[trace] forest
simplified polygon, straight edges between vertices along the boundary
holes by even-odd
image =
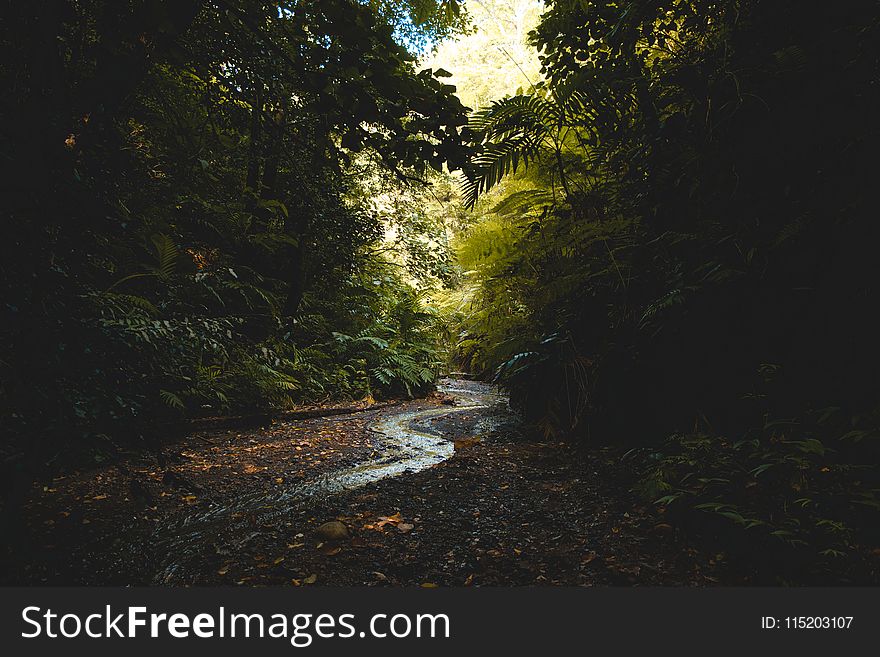
[[[1,583],[134,583],[143,562],[155,565],[152,584],[235,583],[477,585],[546,584],[875,584],[880,582],[880,323],[880,275],[872,255],[880,233],[870,192],[880,143],[880,3],[870,0],[829,3],[757,0],[54,0],[37,3],[6,0],[0,30],[2,213],[0,220],[0,531],[6,536]],[[254,509],[286,504],[318,476],[341,481],[380,450],[375,434],[435,435],[429,464],[395,470],[357,490],[329,488],[279,515],[259,515]],[[184,540],[181,527],[197,516],[235,539],[237,552]]]

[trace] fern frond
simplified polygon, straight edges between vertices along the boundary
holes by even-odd
[[[531,211],[536,207],[551,205],[553,201],[553,196],[549,191],[542,189],[527,189],[510,194],[492,208],[491,212],[498,215],[503,216],[519,215],[526,214]]]
[[[159,392],[160,397],[165,404],[170,407],[179,410],[183,410],[185,405],[181,398],[176,394],[167,390],[161,389]]]
[[[155,248],[157,264],[155,270],[156,276],[162,280],[167,281],[173,275],[179,253],[178,249],[171,237],[163,233],[158,233],[151,236],[151,240]]]
[[[521,95],[496,101],[486,109],[473,113],[468,125],[477,135],[477,140],[482,144],[476,156],[471,160],[470,167],[466,172],[462,190],[466,207],[473,208],[478,197],[496,185],[504,176],[517,171],[520,161],[526,167],[539,156],[553,133],[565,123],[566,107],[552,98]]]

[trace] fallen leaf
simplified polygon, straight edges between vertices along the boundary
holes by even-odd
[[[302,580],[303,583],[308,585],[316,583],[316,582],[318,578],[317,574],[312,574]]]
[[[399,511],[391,516],[379,516],[379,522],[375,524],[377,528],[381,528],[388,524],[396,524],[402,522],[404,520]]]
[[[453,441],[453,446],[455,451],[469,448],[473,446],[481,440],[477,437],[471,437],[469,438],[464,438]]]

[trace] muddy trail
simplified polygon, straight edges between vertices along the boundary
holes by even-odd
[[[206,578],[199,568],[204,562],[213,563],[212,555],[230,555],[230,548],[239,549],[260,537],[260,529],[269,530],[288,525],[292,517],[302,516],[322,500],[345,494],[374,482],[427,469],[451,457],[454,453],[453,436],[445,435],[443,429],[449,421],[465,422],[458,433],[466,433],[468,437],[478,438],[505,419],[511,420],[504,398],[487,384],[463,380],[445,379],[439,383],[438,390],[451,404],[438,407],[404,407],[381,412],[366,427],[377,439],[368,457],[352,466],[334,469],[277,489],[253,491],[222,500],[206,509],[172,516],[161,523],[150,537],[145,553],[150,584],[185,584],[196,583]],[[143,544],[132,545],[133,554],[122,553],[123,558],[136,562]]]
[[[504,396],[488,384],[461,379],[444,379],[433,396],[377,410],[303,420],[278,421],[257,430],[196,433],[168,451],[170,462],[164,469],[144,455],[127,455],[114,465],[61,476],[35,489],[27,505],[27,541],[9,549],[3,582],[14,584],[190,585],[501,585],[704,584],[719,581],[724,560],[717,555],[704,556],[679,544],[666,525],[633,499],[629,489],[632,479],[614,451],[587,451],[523,436]]]

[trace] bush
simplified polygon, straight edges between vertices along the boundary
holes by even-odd
[[[849,572],[853,578],[880,543],[880,473],[877,468],[880,433],[868,418],[845,418],[838,409],[827,409],[796,419],[770,421],[734,440],[704,432],[674,435],[659,449],[640,449],[630,455],[640,463],[644,473],[638,489],[642,496],[655,504],[664,517],[710,549],[734,555],[739,568],[750,570],[761,578],[792,582],[819,581],[831,573]]]

